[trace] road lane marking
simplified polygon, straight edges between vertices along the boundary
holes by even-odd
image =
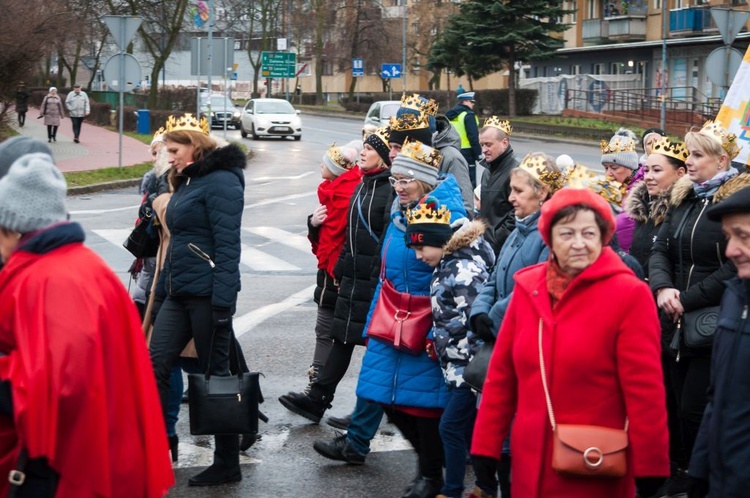
[[[299,271],[301,268],[257,249],[243,244],[242,249],[240,262],[244,265],[249,267],[253,270],[258,271]]]
[[[127,251],[123,246],[124,241],[126,240],[132,231],[132,227],[127,229],[100,229],[92,230],[92,232],[101,237],[112,244],[127,252]]]
[[[267,181],[272,180],[298,180],[310,175],[316,174],[316,171],[308,171],[301,174],[293,176],[266,176],[249,179],[255,182]]]
[[[102,214],[122,211],[133,210],[137,210],[141,205],[132,205],[134,206],[129,206],[117,208],[104,209],[88,210],[79,210],[69,211],[69,215],[72,215]]]
[[[298,194],[294,194],[268,199],[247,205],[243,208],[246,210],[251,208],[263,206],[276,203],[284,202],[311,196],[317,195],[317,191],[313,190],[305,193]]]
[[[271,240],[309,254],[311,253],[311,245],[309,240],[304,236],[275,227],[261,226],[257,227],[243,227],[243,230],[248,232]]]
[[[236,336],[240,337],[271,317],[302,304],[308,301],[312,300],[314,290],[317,285],[313,284],[293,294],[282,301],[264,306],[233,319],[233,324]]]

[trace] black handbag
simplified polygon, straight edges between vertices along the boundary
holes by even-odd
[[[464,370],[463,375],[463,379],[470,387],[479,392],[482,392],[483,385],[487,374],[489,364],[492,354],[494,344],[490,344],[485,342],[471,360]]]
[[[260,391],[259,379],[260,372],[240,372],[236,375],[222,376],[210,375],[210,356],[209,365],[205,374],[188,374],[189,396],[190,431],[191,435],[221,435],[256,434],[258,430]],[[211,357],[213,346],[212,337]]]
[[[708,347],[712,345],[713,337],[718,321],[718,315],[720,306],[711,306],[684,313],[681,320],[681,330],[685,346],[693,348]]]
[[[148,210],[147,214],[143,217],[138,219],[134,228],[126,240],[123,244],[124,248],[137,258],[156,257],[160,242],[159,235],[153,223],[153,212]]]

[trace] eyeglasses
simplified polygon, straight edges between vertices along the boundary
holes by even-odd
[[[398,179],[394,177],[389,177],[389,181],[392,186],[394,187],[398,186],[402,188],[406,188],[408,185],[416,180],[415,178],[403,179]]]

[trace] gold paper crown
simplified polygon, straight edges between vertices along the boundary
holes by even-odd
[[[730,132],[719,123],[709,120],[704,125],[700,131],[710,136],[719,141],[731,161],[739,154],[741,148],[738,144],[736,134]]]
[[[564,186],[566,187],[590,190],[600,196],[619,209],[626,191],[627,186],[604,176],[598,176],[588,170],[588,168],[579,164],[577,164],[566,169],[563,175]]]
[[[153,141],[158,139],[163,141],[163,137],[166,132],[165,128],[166,127],[162,126],[154,133],[152,140]]]
[[[595,175],[588,170],[588,168],[580,164],[576,164],[565,169],[563,173],[563,186],[573,188],[587,188],[587,186]]]
[[[684,163],[688,159],[689,154],[683,142],[673,142],[667,137],[661,137],[653,143],[651,152],[674,158]]]
[[[562,188],[563,178],[562,174],[558,171],[550,171],[546,166],[544,157],[533,153],[528,153],[519,165],[520,169],[526,172],[541,183],[549,188],[552,193]]]
[[[433,99],[429,99],[425,97],[422,97],[418,94],[413,94],[410,96],[404,93],[401,99],[401,108],[411,109],[420,113],[424,113],[431,116],[436,116],[438,111],[438,103]]]
[[[601,141],[601,148],[602,154],[612,154],[622,152],[635,152],[635,141],[627,137],[619,135],[615,135],[608,143],[605,139]]]
[[[181,130],[201,133],[206,135],[210,135],[210,128],[208,122],[204,116],[198,119],[190,113],[186,113],[177,119],[174,115],[168,117],[166,124],[166,132],[181,131]]]
[[[416,207],[407,212],[407,224],[420,224],[429,223],[450,225],[451,211],[444,205],[440,207],[437,199],[433,197],[424,197]]]
[[[388,149],[391,149],[389,144],[390,140],[390,132],[389,127],[379,127],[371,134],[376,136],[379,140],[383,142]]]
[[[328,148],[326,153],[333,163],[339,166],[344,169],[349,169],[353,166],[341,153],[335,142]]]
[[[407,113],[398,118],[394,116],[391,116],[389,124],[390,129],[394,131],[404,131],[421,129],[425,129],[429,127],[429,123],[427,115],[422,112],[418,115]]]
[[[439,166],[442,156],[438,150],[424,144],[407,136],[399,154],[431,166],[437,169]]]
[[[493,127],[498,129],[505,133],[509,138],[512,133],[512,127],[510,121],[506,120],[501,120],[496,116],[491,116],[484,121],[484,127]]]

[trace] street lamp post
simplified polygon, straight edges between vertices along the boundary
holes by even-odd
[[[406,93],[407,62],[406,59],[406,47],[407,25],[407,6],[408,0],[403,0],[404,4],[403,20],[402,25],[402,88],[404,93]]]
[[[667,29],[668,7],[668,0],[662,0],[662,37],[661,72],[661,80],[660,97],[661,101],[660,118],[660,127],[663,131],[665,129],[666,115],[666,79],[667,73],[666,69],[667,59]]]

